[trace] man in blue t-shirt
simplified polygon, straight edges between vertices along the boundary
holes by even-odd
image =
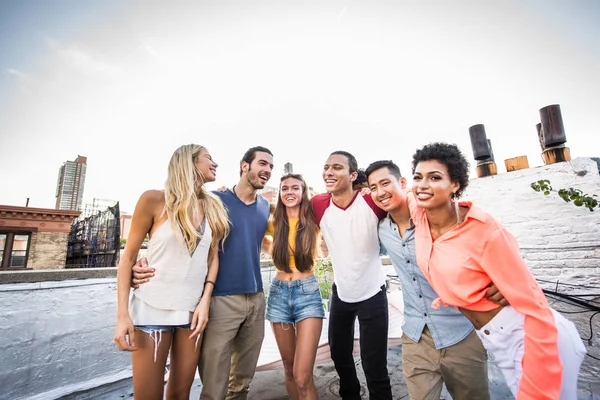
[[[231,231],[219,253],[219,269],[212,296],[208,323],[203,334],[201,353],[198,366],[203,385],[200,398],[209,400],[236,399],[246,399],[250,383],[254,375],[264,335],[265,301],[260,266],[260,254],[262,242],[267,230],[269,215],[269,203],[265,198],[257,195],[256,191],[263,188],[269,179],[273,168],[273,154],[266,148],[258,146],[248,150],[240,162],[240,179],[234,187],[223,192],[215,192],[222,200],[228,212]],[[137,263],[134,267],[134,284],[142,284],[151,274],[153,269],[140,267]]]

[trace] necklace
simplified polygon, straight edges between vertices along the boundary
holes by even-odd
[[[446,233],[450,231],[459,225],[458,223],[453,222],[449,224],[442,227],[436,228],[432,228],[430,224],[430,229],[433,240],[435,240],[440,237],[444,235]]]
[[[237,185],[234,185],[232,189],[232,191],[234,194],[238,199],[246,204],[252,204],[256,199],[256,192],[254,195],[254,200],[250,202],[248,202],[244,200],[237,194],[236,189]]]

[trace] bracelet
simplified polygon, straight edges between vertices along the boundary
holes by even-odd
[[[213,285],[213,287],[215,286],[215,282],[211,280],[205,280],[204,285],[204,286],[209,283]]]

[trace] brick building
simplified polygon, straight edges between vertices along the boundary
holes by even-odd
[[[68,240],[71,223],[80,213],[79,211],[47,209],[39,208],[0,205],[0,271],[20,269],[51,269],[64,268],[65,264]]]
[[[120,223],[121,227],[120,236],[121,239],[128,239],[129,231],[130,233],[132,219],[132,215],[122,214],[120,216]]]

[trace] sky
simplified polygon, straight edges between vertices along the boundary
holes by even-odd
[[[239,161],[247,148],[261,144],[274,152],[275,169],[269,185],[276,186],[287,161],[319,192],[324,191],[321,169],[331,151],[345,150],[354,154],[363,168],[375,160],[393,159],[410,179],[410,161],[415,150],[432,141],[457,143],[475,168],[468,130],[474,124],[484,124],[500,173],[506,173],[504,159],[526,155],[531,167],[543,165],[535,125],[540,122],[539,108],[560,103],[569,148],[573,157],[600,156],[600,2],[593,0],[507,0],[500,2],[473,0],[390,1],[286,0],[232,1],[0,0],[0,204],[24,206],[28,197],[31,207],[54,208],[58,171],[63,162],[86,155],[88,163],[83,203],[99,199],[120,200],[121,210],[131,213],[139,196],[147,189],[163,189],[170,157],[178,146],[194,142],[206,146],[218,164],[217,181],[208,187],[233,186],[239,178]]]

